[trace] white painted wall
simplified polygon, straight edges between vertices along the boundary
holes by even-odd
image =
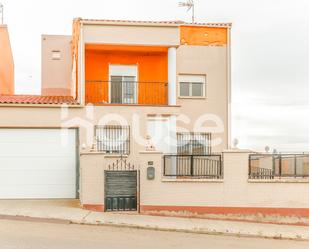
[[[294,182],[282,180],[280,181],[252,181],[248,180],[248,157],[251,152],[246,152],[232,151],[224,153],[224,180],[213,180],[167,179],[162,176],[163,162],[163,153],[141,151],[137,162],[133,157],[129,156],[127,160],[134,163],[136,169],[140,169],[140,200],[142,206],[171,206],[211,207],[274,208],[303,208],[308,209],[309,205],[309,180],[295,180]],[[104,205],[104,170],[106,170],[109,164],[113,163],[118,158],[111,158],[107,157],[102,154],[91,153],[81,154],[81,187],[82,193],[81,200],[82,204],[97,204]],[[149,161],[153,161],[155,169],[155,180],[147,180],[147,166]]]
[[[99,25],[83,24],[84,34],[84,42],[87,44],[120,44],[133,45],[166,46],[178,46],[180,42],[179,33],[179,28],[176,26],[153,27],[147,26],[132,26],[122,25],[124,26],[116,25]]]
[[[292,180],[293,182],[282,179],[281,181],[267,181],[263,180],[257,181],[248,180],[248,157],[251,152],[232,151],[223,153],[224,165],[224,180],[212,181],[214,180],[178,180],[172,179],[168,181],[162,176],[163,162],[162,158],[163,154],[157,154],[142,152],[140,165],[147,165],[147,161],[154,161],[154,165],[156,172],[156,176],[155,180],[147,180],[146,173],[146,167],[141,167],[141,205],[158,206],[193,206],[216,207],[246,207],[269,208],[309,208],[309,180]]]

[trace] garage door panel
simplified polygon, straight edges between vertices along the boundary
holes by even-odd
[[[15,149],[13,147],[11,148],[7,147],[5,150],[4,148],[0,155],[0,158],[11,157],[26,157],[24,158],[33,157],[41,158],[48,157],[70,157],[75,150],[66,151],[64,152],[60,150],[62,149],[56,150],[44,151],[40,152],[39,150],[35,152],[32,151],[28,153],[26,148],[21,148],[21,151],[15,151],[17,152],[11,151]],[[32,148],[36,146],[34,146],[28,145],[31,146]]]
[[[1,186],[0,191],[0,195],[2,199],[41,199],[64,198],[72,198],[67,196],[74,196],[76,191],[70,190],[69,185],[43,185],[38,187],[37,185],[24,185],[18,186],[14,185],[16,186],[7,186],[5,187]],[[14,195],[11,194],[14,193]]]
[[[76,198],[76,179],[77,175],[76,168],[76,130],[67,130],[66,136],[62,137],[63,133],[60,129],[0,129],[0,199],[33,198]]]
[[[43,140],[40,144],[38,143],[19,144],[19,143],[14,144],[10,144],[0,143],[0,146],[2,149],[0,153],[0,157],[34,157],[32,156],[47,157],[52,155],[56,155],[59,157],[64,157],[72,155],[76,149],[73,145],[71,148],[67,146],[62,146],[61,144],[57,145],[55,145],[45,144]],[[40,145],[44,144],[44,146],[43,147]],[[37,148],[34,151],[33,148]]]
[[[75,184],[75,180],[72,176],[72,171],[70,170],[35,170],[19,171],[5,170],[6,171],[3,171],[5,173],[0,175],[0,186],[8,184],[8,185],[31,184]]]
[[[61,169],[65,170],[68,169],[73,170],[76,168],[76,164],[74,159],[70,158],[50,157],[42,158],[29,157],[27,158],[23,157],[13,158],[7,157],[5,158],[0,158],[1,165],[0,166],[0,170],[23,170],[26,168],[30,170],[51,169]]]
[[[39,148],[43,141],[45,145],[49,145],[54,147],[56,148],[59,146],[67,146],[67,143],[71,145],[75,138],[70,137],[70,135],[66,136],[63,137],[59,131],[59,129],[57,130],[49,130],[48,134],[42,134],[42,131],[38,130],[35,131],[35,135],[31,134],[30,134],[26,136],[20,135],[24,133],[30,133],[34,131],[31,129],[23,129],[22,131],[23,133],[19,132],[15,129],[10,129],[9,134],[5,134],[1,131],[1,139],[0,144],[4,144],[11,145],[19,144],[21,146],[26,146],[29,144]],[[72,134],[73,130],[69,130],[68,134]],[[46,132],[45,128],[43,132]]]
[[[75,153],[75,139],[74,130],[68,130],[68,136],[62,137],[60,129],[48,129],[48,133],[46,129],[23,129],[19,130],[15,129],[0,129],[0,148],[1,146],[0,156],[28,156],[41,156],[41,157],[53,155],[62,156],[69,156]]]

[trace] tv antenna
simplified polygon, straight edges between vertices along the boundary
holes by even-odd
[[[188,0],[185,2],[179,2],[179,5],[177,6],[182,7],[187,7],[187,11],[193,10],[192,11],[192,23],[194,23],[195,16],[194,7],[194,0]]]
[[[0,10],[1,20],[1,24],[4,24],[4,7],[2,3],[0,1]]]

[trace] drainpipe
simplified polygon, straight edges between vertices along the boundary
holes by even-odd
[[[227,112],[228,112],[227,116],[228,128],[227,126],[228,136],[227,140],[228,144],[228,147],[229,149],[233,147],[231,147],[232,140],[231,142],[232,130],[232,107],[232,92],[231,73],[231,28],[228,28],[227,33],[227,97],[228,95]]]
[[[83,31],[83,24],[81,21],[80,28],[80,35],[79,40],[80,38],[79,45],[79,54],[78,58],[79,62],[78,73],[79,71],[78,84],[78,88],[79,98],[81,105],[84,105],[85,103],[85,51]]]

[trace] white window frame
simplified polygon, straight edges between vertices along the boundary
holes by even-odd
[[[131,65],[115,64],[109,64],[109,81],[108,86],[109,90],[109,103],[111,103],[111,77],[114,76],[121,76],[119,77],[131,76],[135,77],[137,83],[138,81],[138,65],[136,64]],[[138,104],[138,82],[135,86],[134,101],[135,104]],[[124,98],[122,95],[122,102]],[[122,93],[123,95],[123,90]],[[121,103],[124,104],[126,103]]]
[[[206,97],[206,82],[207,78],[206,74],[179,74],[178,77],[178,98],[182,98],[187,99],[185,98],[192,99],[205,99]],[[196,83],[194,82],[203,83],[202,94],[201,96],[192,96],[192,83]],[[182,96],[181,93],[181,84],[182,82],[186,82],[191,83],[189,89],[189,96]],[[184,78],[187,78],[185,81]]]

